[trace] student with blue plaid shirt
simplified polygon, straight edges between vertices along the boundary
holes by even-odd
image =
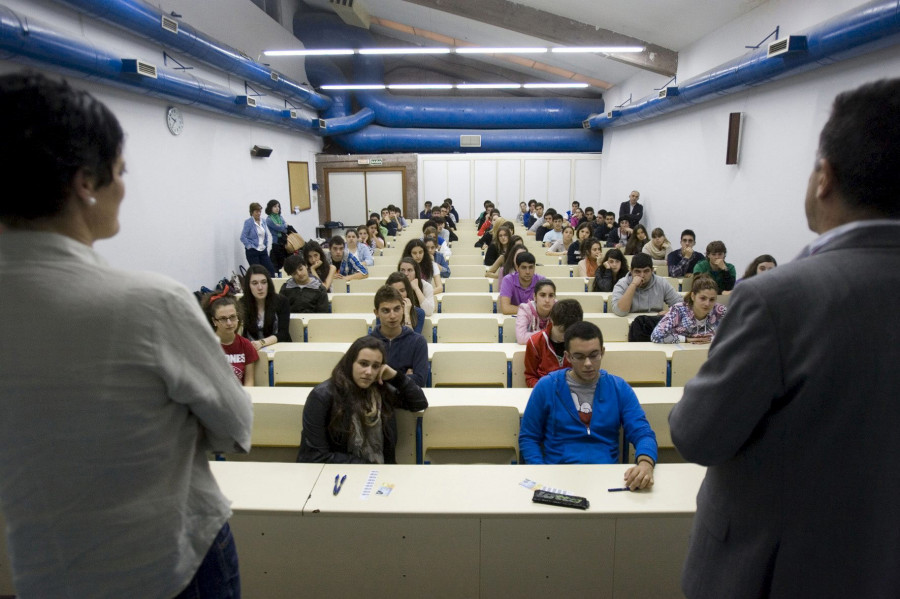
[[[364,263],[351,253],[346,251],[344,239],[340,236],[334,236],[329,241],[332,264],[339,265],[338,270],[334,277],[336,279],[351,280],[368,278],[368,271]]]

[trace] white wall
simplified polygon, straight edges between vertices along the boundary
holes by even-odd
[[[307,161],[310,166],[310,181],[315,182],[315,154],[322,149],[320,138],[204,111],[190,106],[180,106],[185,118],[184,132],[176,138],[166,128],[164,115],[167,106],[175,104],[70,77],[74,86],[87,88],[117,115],[126,133],[124,153],[127,166],[125,199],[120,214],[121,232],[114,238],[96,243],[95,248],[114,266],[165,273],[193,289],[212,284],[246,260],[238,238],[251,201],[264,205],[273,197],[289,208],[287,161]],[[73,12],[42,0],[7,0],[7,5],[20,14],[35,19],[75,37],[80,36],[102,48],[112,48],[162,65],[161,49],[148,42],[142,42],[116,30],[78,18]],[[206,6],[206,14],[232,10],[252,26],[247,29],[255,36],[292,37],[255,6],[244,0],[217,1],[216,6]],[[315,196],[311,210],[285,217],[306,238],[312,237],[319,218]],[[166,3],[165,10],[178,9],[189,23],[204,32],[204,14],[197,4],[183,1]],[[192,74],[230,87],[237,94],[244,84],[196,64]],[[274,148],[271,158],[250,158],[249,151],[254,144]],[[222,41],[254,53],[247,38]],[[22,69],[21,64],[0,61],[0,73]],[[266,97],[262,101],[275,104],[278,98]],[[216,36],[221,31],[207,31]]]
[[[481,153],[475,154],[418,154],[420,212],[425,201],[437,203],[450,196],[461,218],[475,218],[482,212],[484,201],[491,200],[505,218],[514,219],[519,209],[519,203],[533,198],[562,212],[569,210],[573,200],[578,200],[582,207],[592,206],[599,209],[601,154],[583,154]]]
[[[807,178],[813,164],[819,131],[826,120],[835,94],[863,83],[900,73],[900,46],[863,56],[653,119],[605,130],[601,185],[605,205],[618,207],[632,189],[640,189],[647,227],[661,226],[676,247],[682,229],[694,228],[701,252],[709,241],[720,238],[728,246],[728,261],[734,263],[740,275],[754,257],[765,252],[786,263],[815,236],[807,228],[803,207]],[[684,80],[744,53],[743,45],[756,44],[780,23],[782,35],[808,27],[861,3],[852,1],[793,2],[772,1],[695,44],[679,56],[679,80]],[[640,75],[606,94],[607,109],[629,97],[642,98],[667,81],[664,77]],[[739,165],[725,166],[728,113],[744,112]]]

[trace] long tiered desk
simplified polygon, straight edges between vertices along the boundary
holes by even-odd
[[[688,464],[657,465],[653,491],[608,493],[609,488],[621,487],[626,466],[449,466],[261,464],[212,463],[214,473],[225,494],[233,500],[231,524],[240,554],[243,591],[246,597],[291,598],[302,596],[370,597],[489,598],[556,596],[585,597],[680,597],[679,577],[704,468]],[[586,497],[592,504],[586,512],[532,503],[532,491],[520,485],[526,479]],[[335,476],[348,476],[338,496],[333,493]],[[377,494],[380,487],[393,485],[389,495]],[[366,482],[372,480],[371,492],[364,497]]]

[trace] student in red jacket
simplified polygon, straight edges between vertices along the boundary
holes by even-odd
[[[580,304],[575,299],[565,299],[557,302],[550,311],[550,322],[546,328],[530,337],[526,345],[525,362],[525,373],[527,386],[532,389],[542,377],[551,372],[572,366],[565,357],[564,337],[566,328],[575,323],[583,320],[583,310]]]

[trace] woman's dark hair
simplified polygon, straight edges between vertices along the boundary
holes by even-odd
[[[777,261],[773,256],[766,254],[759,256],[752,261],[745,272],[743,278],[747,278],[755,276],[757,273],[757,269],[760,264],[766,262],[771,262],[777,266]]]
[[[273,210],[276,205],[280,207],[280,202],[274,199],[271,199],[267,204],[265,208],[264,213],[268,215],[272,214]]]
[[[384,237],[381,233],[380,227],[378,219],[369,219],[367,222],[367,229],[374,225],[375,227],[375,235],[383,241],[386,246],[386,241]],[[372,230],[369,231],[370,237],[372,236]]]
[[[410,256],[403,256],[398,262],[397,268],[399,273],[400,265],[405,263],[413,266],[415,273],[416,278],[420,281],[423,280],[422,270],[418,262],[417,262]]]
[[[578,240],[581,231],[587,229],[589,232],[589,238],[592,234],[591,224],[587,222],[583,222],[578,225],[575,230],[574,235],[574,239],[577,244]]]
[[[411,254],[412,249],[416,247],[421,248],[423,252],[423,256],[421,261],[419,264],[421,272],[421,277],[426,280],[431,281],[434,275],[434,268],[432,259],[423,241],[419,239],[411,239],[406,245],[402,253],[403,257],[412,257]]]
[[[407,296],[410,300],[413,306],[420,307],[418,297],[413,290],[412,285],[407,277],[398,271],[389,274],[386,280],[385,285],[391,286],[396,283],[403,283]],[[410,326],[415,329],[418,323],[418,316],[415,310],[413,310],[410,315]]]
[[[684,297],[684,303],[692,308],[693,302],[692,294],[705,290],[713,290],[718,295],[720,292],[717,284],[711,276],[705,273],[701,273],[693,278],[691,289]]]
[[[324,283],[328,276],[329,270],[329,265],[327,262],[325,253],[321,246],[315,241],[309,240],[305,245],[302,250],[305,259],[311,270],[313,262],[309,258],[310,253],[314,252],[318,253],[322,263],[314,273],[320,281]]]
[[[536,298],[538,292],[545,286],[550,286],[553,290],[555,294],[556,290],[556,286],[554,282],[550,279],[542,279],[538,281],[534,288],[534,294]]]
[[[580,248],[580,254],[581,258],[585,259],[589,259],[591,254],[590,251],[591,247],[595,244],[603,245],[600,240],[594,237],[589,237],[581,243]]]
[[[508,222],[506,222],[498,228],[493,234],[492,242],[499,255],[504,255],[510,245],[510,241],[514,234],[513,229]],[[502,230],[507,232],[507,242],[505,246],[500,243],[500,231]]]
[[[515,256],[520,248],[526,252],[528,251],[525,245],[521,243],[516,243],[515,245],[511,245],[510,249],[506,254],[503,266],[503,270],[504,276],[516,271]]]
[[[94,188],[102,188],[114,180],[113,168],[122,151],[124,133],[114,114],[103,104],[86,92],[75,90],[66,81],[56,81],[33,71],[0,76],[0,112],[3,116],[3,139],[0,145],[0,167],[4,182],[4,201],[0,203],[0,222],[13,227],[31,220],[55,216],[62,212],[72,193],[74,179],[80,171],[93,182]],[[40,176],[27,176],[37,172]]]
[[[643,224],[639,224],[634,227],[632,235],[629,238],[625,247],[625,254],[633,255],[641,252],[644,244],[650,241],[650,236]],[[639,229],[643,231],[645,235],[645,240],[641,242],[638,238],[638,233]]]
[[[240,301],[247,316],[244,328],[244,336],[253,339],[273,335],[274,323],[276,316],[276,293],[272,279],[268,271],[264,266],[256,264],[249,267],[244,278],[243,287],[245,291]],[[264,302],[264,313],[263,332],[259,331],[257,322],[258,306],[257,301],[250,288],[251,275],[265,275],[267,283],[267,292]]]
[[[353,365],[363,348],[381,352],[382,360],[386,360],[387,354],[381,340],[371,336],[363,336],[353,342],[347,351],[334,368],[331,375],[331,416],[328,426],[329,435],[337,443],[344,444],[349,436],[351,423],[355,414],[360,422],[364,421],[368,396],[368,390],[358,387],[353,379]],[[396,394],[389,385],[380,386],[373,382],[373,386],[381,396],[382,423],[386,422],[390,417],[396,404]],[[383,432],[387,440],[393,443],[391,426],[383,426]]]
[[[591,283],[591,291],[598,291],[597,286],[597,281],[601,278],[602,274],[608,270],[604,265],[607,260],[611,258],[620,261],[621,265],[618,273],[613,273],[613,286],[621,279],[627,275],[628,271],[628,264],[621,250],[613,248],[607,251],[602,262],[598,266],[594,278]]]
[[[201,307],[206,315],[210,324],[215,332],[216,326],[214,319],[216,311],[221,307],[225,307],[231,305],[235,307],[238,318],[238,326],[236,330],[239,330],[244,321],[242,311],[242,307],[235,296],[231,294],[211,293],[207,293],[201,299]]]

